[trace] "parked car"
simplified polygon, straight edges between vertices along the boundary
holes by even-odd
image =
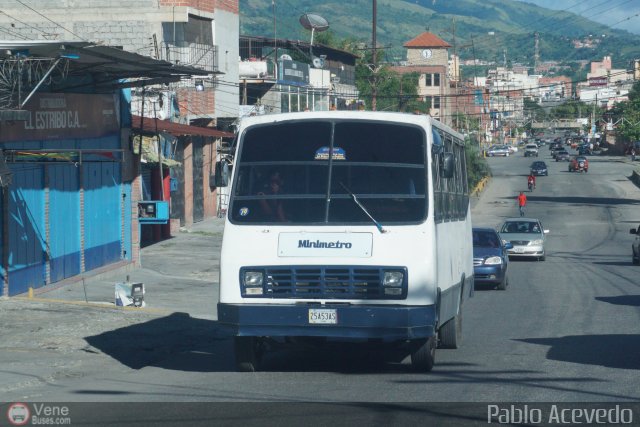
[[[632,260],[633,264],[640,264],[640,224],[637,229],[630,229],[630,234],[632,234],[636,235],[634,242],[632,244]]]
[[[579,171],[580,172],[584,171],[585,173],[588,172],[589,163],[587,158],[583,156],[574,156],[570,161],[569,166],[568,168],[569,172]]]
[[[527,144],[524,149],[524,156],[527,157],[533,156],[538,157],[538,146],[535,144]]]
[[[502,145],[494,145],[487,150],[487,155],[491,157],[498,156],[508,157],[510,155],[510,151],[509,150],[506,146]]]
[[[566,150],[562,149],[562,150],[557,151],[554,153],[554,157],[556,162],[561,161],[569,161],[570,159],[570,155]]]
[[[530,169],[530,173],[536,176],[548,176],[548,169],[546,163],[543,161],[536,161],[531,164]]]
[[[535,258],[540,261],[544,261],[546,257],[544,245],[546,239],[546,235],[550,231],[544,229],[540,220],[532,218],[517,217],[519,218],[507,218],[501,227],[499,232],[500,236],[504,243],[510,242],[513,246],[508,252],[509,256],[528,257]]]
[[[509,259],[507,250],[513,247],[511,243],[503,243],[499,235],[494,229],[488,228],[473,228],[472,232],[473,238],[474,280],[476,284],[486,284],[495,286],[500,290],[505,290],[509,283],[508,276],[508,265]]]

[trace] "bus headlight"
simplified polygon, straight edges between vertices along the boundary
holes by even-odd
[[[485,258],[484,264],[487,265],[497,265],[502,263],[502,261],[501,257],[497,256],[493,256],[486,259]]]
[[[263,294],[263,288],[264,276],[261,271],[245,271],[243,278],[243,284],[246,294],[255,295],[259,295]]]
[[[398,287],[402,286],[404,277],[403,273],[399,271],[386,271],[384,274],[382,285],[386,287]]]

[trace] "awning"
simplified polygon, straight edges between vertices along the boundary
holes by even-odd
[[[134,130],[141,131],[144,133],[151,134],[158,132],[166,132],[172,135],[177,136],[192,135],[219,138],[233,138],[235,134],[211,128],[188,125],[157,119],[145,117],[143,118],[141,127],[141,116],[132,115],[132,127]]]
[[[130,87],[148,85],[174,81],[195,76],[203,76],[225,73],[207,71],[190,66],[180,65],[112,47],[77,41],[26,40],[22,41],[0,41],[0,61],[7,60],[19,57],[23,60],[36,59],[67,59],[69,75],[80,75],[93,74],[97,84],[111,84],[126,79],[134,79],[125,84]]]

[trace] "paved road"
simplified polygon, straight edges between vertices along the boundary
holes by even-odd
[[[217,271],[210,256],[220,239],[213,233],[193,233],[185,237],[193,251],[175,250],[185,236],[163,243],[165,248],[146,249],[153,271],[148,273],[147,280],[181,283],[175,302],[182,313],[172,312],[171,297],[156,298],[158,311],[126,311],[42,301],[0,301],[0,321],[5,331],[0,348],[0,400],[93,401],[225,401],[400,402],[593,401],[597,402],[639,400],[638,375],[640,367],[640,308],[639,267],[631,265],[629,229],[639,223],[640,190],[627,179],[633,166],[616,158],[592,158],[588,174],[567,173],[567,164],[552,162],[543,146],[540,157],[550,164],[550,177],[539,177],[537,190],[529,195],[528,216],[539,217],[550,231],[546,262],[514,261],[511,265],[510,287],[507,291],[479,290],[464,310],[464,344],[460,350],[438,350],[436,368],[429,374],[414,374],[406,363],[379,363],[368,354],[349,348],[333,348],[327,351],[291,350],[277,352],[266,358],[263,372],[248,374],[233,372],[231,341],[220,335],[211,307],[215,307]],[[515,195],[524,187],[531,158],[516,157],[488,159],[495,176],[481,197],[473,202],[474,225],[494,226],[517,213]],[[77,286],[51,295],[63,297],[79,292]],[[158,261],[163,249],[181,257]],[[111,284],[105,292],[105,299],[113,293]],[[98,292],[92,284],[88,293]],[[207,255],[195,261],[203,250]],[[150,286],[149,299],[155,298]]]

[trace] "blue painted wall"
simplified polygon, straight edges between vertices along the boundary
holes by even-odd
[[[44,214],[45,210],[44,189],[44,173],[42,165],[32,164],[12,165],[13,177],[12,184],[9,188],[9,238],[8,271],[10,283],[9,290],[9,296],[27,292],[29,287],[38,288],[45,284],[45,269],[46,243]]]
[[[83,163],[84,213],[85,270],[88,271],[121,260],[121,219],[120,164],[103,162],[104,163]]]
[[[81,273],[80,216],[79,177],[79,167],[71,164],[48,165],[49,183],[49,204],[50,264],[50,282],[56,282]]]
[[[85,261],[84,270],[88,271],[121,260],[125,250],[125,259],[132,259],[131,228],[132,224],[131,183],[121,183],[121,164],[112,158],[96,154],[85,157],[82,164],[64,163],[14,163],[9,165],[13,173],[13,184],[5,189],[8,215],[3,218],[3,200],[0,196],[0,245],[3,231],[1,224],[7,223],[9,244],[7,251],[9,263],[7,272],[0,264],[0,296],[4,277],[8,278],[10,296],[27,292],[30,287],[38,288],[45,285],[47,259],[50,263],[50,281],[53,283],[81,273],[81,259],[83,243]],[[120,133],[100,138],[75,139],[48,141],[15,141],[4,144],[3,148],[10,149],[117,149],[121,148]],[[125,128],[130,119],[130,112],[127,95],[120,95],[120,112]],[[84,203],[81,203],[80,188],[84,189]],[[46,237],[47,222],[49,229],[49,241]],[[48,207],[46,188],[48,184]]]

